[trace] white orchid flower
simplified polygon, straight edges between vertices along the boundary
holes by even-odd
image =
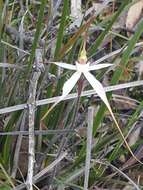
[[[101,98],[108,108],[108,110],[110,106],[107,99],[104,89],[102,85],[90,72],[91,71],[100,69],[105,68],[113,65],[111,64],[103,64],[91,65],[90,67],[90,62],[89,62],[85,64],[81,64],[77,62],[76,61],[76,65],[71,65],[66,63],[58,62],[52,62],[56,65],[66,69],[74,70],[76,71],[65,83],[63,87],[62,97],[61,95],[60,100],[60,101],[64,99],[71,91],[81,76],[83,74],[88,81],[91,85],[99,97]]]
[[[53,105],[45,114],[42,118],[41,121],[45,119],[45,118],[53,108],[69,94],[80,78],[82,74],[83,74],[90,84],[97,94],[105,104],[107,107],[118,129],[129,151],[134,158],[136,160],[140,163],[143,164],[134,154],[131,149],[126,140],[119,126],[113,113],[106,95],[104,88],[100,82],[90,73],[90,71],[97,70],[108,67],[112,66],[114,64],[109,64],[109,63],[90,65],[90,61],[86,63],[87,59],[86,55],[86,51],[85,50],[80,54],[82,55],[79,60],[80,61],[77,61],[75,65],[73,65],[61,62],[51,62],[54,64],[65,69],[73,70],[76,72],[64,83],[62,91],[62,96],[60,96],[59,100],[53,104]]]
[[[54,64],[60,67],[67,69],[76,71],[64,84],[62,91],[62,96],[60,96],[59,100],[56,102],[54,104],[42,118],[42,120],[45,119],[45,118],[52,109],[70,93],[73,88],[74,87],[81,76],[83,74],[85,77],[89,82],[99,97],[101,98],[108,108],[109,109],[111,110],[110,106],[105,93],[104,89],[102,85],[90,72],[91,71],[100,69],[108,67],[114,65],[112,64],[100,64],[90,65],[90,62],[88,62],[85,64],[81,64],[78,62],[76,62],[76,65],[73,65],[61,62],[51,62]]]

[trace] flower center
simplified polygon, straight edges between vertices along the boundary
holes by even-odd
[[[85,64],[81,64],[78,62],[76,62],[77,71],[82,72],[88,72],[89,70],[89,62]]]

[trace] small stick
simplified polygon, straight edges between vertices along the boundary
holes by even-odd
[[[26,181],[28,190],[33,190],[33,178],[34,172],[35,154],[35,139],[34,132],[35,114],[36,97],[36,93],[38,81],[41,74],[41,70],[43,66],[44,67],[42,63],[42,54],[40,49],[37,49],[36,51],[35,66],[31,80],[30,79],[29,96],[28,102],[29,114],[29,146],[28,155],[29,153],[28,160],[28,170],[27,179]]]
[[[105,92],[109,92],[118,90],[122,89],[131,88],[143,85],[143,80],[139,80],[141,81],[135,81],[121,84],[115,85],[104,87]],[[20,105],[10,106],[5,108],[1,108],[0,111],[0,115],[3,114],[9,113],[12,112],[21,110],[26,109],[27,109],[27,104],[18,104]],[[57,101],[58,99],[59,101],[60,96],[56,96],[58,97],[55,97],[39,100],[36,101],[36,106],[41,106],[53,103]],[[84,96],[90,97],[88,96],[94,95],[96,97],[98,96],[95,91],[96,90],[86,90],[88,91],[84,91],[81,93],[81,97],[86,97]],[[61,101],[66,100],[70,100],[74,99],[78,97],[78,94],[76,93],[72,93],[68,95]]]
[[[77,132],[73,129],[64,129],[60,130],[62,129],[56,130],[51,130],[47,129],[49,130],[36,130],[34,131],[34,135],[45,135],[58,134],[71,133],[75,133]],[[10,136],[25,135],[27,135],[31,134],[27,131],[10,131],[6,132],[0,132],[0,136],[5,136],[9,135]]]
[[[92,144],[92,140],[93,124],[94,113],[94,109],[92,106],[88,108],[88,119],[87,117],[88,121],[87,134],[87,140],[86,155],[85,170],[84,186],[84,190],[88,190],[88,183],[89,179],[90,167],[91,154]]]

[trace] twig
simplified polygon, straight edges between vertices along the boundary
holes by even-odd
[[[100,58],[93,63],[96,64],[97,64],[102,62],[109,58],[113,57],[113,56],[117,55],[123,51],[123,52],[129,47],[126,45],[124,46],[123,47],[112,52]],[[135,48],[138,47],[143,46],[143,42],[138,42],[137,44],[136,42]],[[89,60],[93,57],[93,55],[90,57],[88,57],[88,61]]]
[[[87,134],[87,144],[86,153],[86,157],[85,172],[84,186],[84,190],[88,190],[88,183],[89,179],[90,165],[91,155],[92,143],[92,139],[93,123],[94,113],[94,109],[93,107],[89,107],[88,110],[88,119],[87,117],[88,121]]]
[[[35,66],[34,70],[33,75],[30,81],[29,94],[28,104],[29,112],[29,146],[28,155],[29,153],[28,160],[28,166],[27,183],[28,190],[33,190],[33,176],[34,172],[35,154],[35,145],[34,128],[35,112],[36,94],[37,84],[40,76],[41,74],[41,63],[43,67],[44,67],[42,63],[42,57],[41,50],[39,49],[36,50]]]
[[[5,68],[10,68],[19,69],[23,69],[23,65],[22,67],[18,65],[14,64],[6,63],[0,63],[0,67]]]
[[[115,85],[109,86],[104,88],[106,92],[114,91],[127,88],[140,86],[143,85],[143,80],[139,80],[141,81],[135,81],[127,83]],[[26,109],[28,108],[27,104],[18,104],[20,105],[12,106],[0,109],[0,114],[3,114],[16,111]],[[57,102],[55,101],[59,100],[60,95],[56,97],[48,98],[49,99],[44,99],[36,101],[36,106],[41,106],[52,103]],[[93,90],[89,90],[87,91],[83,91],[81,95],[81,97],[89,96],[93,95],[96,95],[97,96],[95,91]],[[70,94],[62,100],[67,100],[77,98],[78,96],[78,94],[77,93],[74,93]]]
[[[26,51],[21,49],[14,45],[12,45],[9,43],[2,40],[1,39],[1,43],[12,48],[24,53],[27,55],[30,55],[30,53]]]
[[[67,129],[57,130],[51,130],[47,129],[49,130],[36,130],[34,131],[34,135],[44,135],[57,134],[72,133],[76,133],[76,131],[71,129]],[[30,134],[29,131],[14,131],[12,132],[0,132],[0,136],[13,135],[11,136],[20,135],[29,135]]]

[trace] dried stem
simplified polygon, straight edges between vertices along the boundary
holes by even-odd
[[[84,190],[88,190],[88,184],[89,178],[90,166],[91,154],[92,144],[92,140],[93,124],[94,113],[94,109],[93,107],[89,107],[88,110],[88,119],[87,117],[88,121],[87,134],[87,144],[86,153],[86,157],[85,172],[84,186]]]
[[[115,91],[121,89],[123,89],[133,87],[139,86],[143,85],[143,80],[139,80],[141,81],[135,81],[127,83],[121,84],[110,86],[104,88],[106,92]],[[27,104],[20,104],[18,105],[12,106],[0,109],[0,114],[3,114],[16,111],[20,110],[27,109]],[[41,106],[56,102],[57,102],[58,99],[59,101],[60,96],[56,96],[58,97],[47,98],[49,99],[44,99],[36,101],[36,106]],[[97,96],[95,90],[87,90],[89,91],[84,91],[81,93],[81,97],[88,96],[86,97],[93,95]],[[66,97],[63,100],[63,101],[66,100],[74,99],[78,97],[78,94],[76,93],[72,93],[70,94]]]
[[[43,66],[42,61],[42,57],[41,50],[37,48],[35,56],[36,54],[34,69],[30,82],[29,93],[28,105],[29,111],[29,146],[28,155],[29,153],[28,162],[28,167],[27,182],[27,189],[29,190],[33,190],[33,178],[34,172],[35,154],[35,144],[34,129],[35,113],[36,99],[36,95],[37,85],[39,78],[41,74],[41,69]]]

